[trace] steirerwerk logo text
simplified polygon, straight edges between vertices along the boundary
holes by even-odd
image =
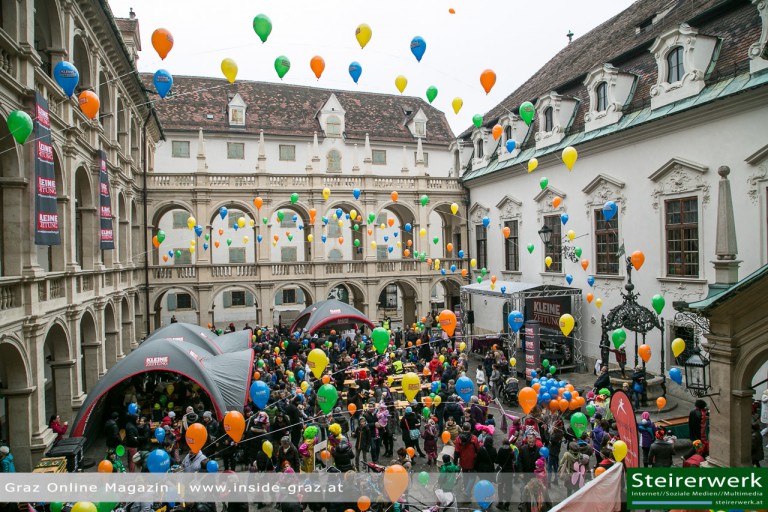
[[[627,494],[628,508],[633,509],[768,509],[768,469],[754,468],[629,468],[627,475]]]

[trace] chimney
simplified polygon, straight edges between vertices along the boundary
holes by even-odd
[[[721,178],[718,185],[718,197],[716,239],[716,260],[712,262],[715,269],[715,283],[710,285],[710,296],[723,290],[738,282],[738,267],[742,261],[736,259],[738,251],[730,183],[728,177],[731,169],[727,166],[722,166],[717,170]]]

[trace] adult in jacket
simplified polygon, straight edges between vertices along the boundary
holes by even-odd
[[[536,468],[535,462],[540,458],[539,452],[540,448],[537,443],[537,439],[535,433],[528,433],[526,436],[525,442],[519,450],[518,463],[519,471],[525,473],[533,473]]]
[[[402,438],[406,448],[413,447],[421,457],[425,457],[425,455],[421,449],[419,443],[420,435],[421,419],[413,411],[411,407],[406,407],[404,416],[400,423]]]
[[[649,451],[649,462],[652,467],[671,467],[673,463],[674,449],[673,443],[671,439],[667,438],[665,430],[660,428],[656,432],[656,439],[652,444]]]
[[[499,491],[497,508],[501,510],[508,511],[510,507],[510,502],[513,491],[513,474],[515,470],[516,460],[516,452],[512,448],[509,439],[504,439],[501,448],[497,451],[496,463],[500,468],[500,472],[504,474],[499,476],[498,482],[499,484]]]
[[[286,464],[292,468],[295,473],[299,473],[300,469],[300,459],[297,448],[292,444],[290,436],[286,435],[281,438],[280,447],[277,454],[278,466],[283,472]]]
[[[140,440],[138,428],[137,426],[138,416],[134,414],[128,416],[125,429],[125,438],[123,442],[124,446],[125,446],[129,464],[129,472],[136,472],[141,469],[137,467],[134,461],[134,456],[138,451],[140,444]]]
[[[486,473],[490,474],[496,472],[495,463],[498,456],[497,451],[493,445],[493,436],[487,436],[484,440],[483,446],[481,446],[477,453],[475,464],[475,471],[479,473]]]

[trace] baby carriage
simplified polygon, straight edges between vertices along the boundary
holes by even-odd
[[[519,384],[518,380],[514,377],[509,377],[505,382],[504,386],[502,390],[502,399],[507,405],[512,406],[516,406],[519,404],[518,400]]]

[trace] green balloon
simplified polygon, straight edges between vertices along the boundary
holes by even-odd
[[[573,431],[577,440],[583,434],[587,427],[588,421],[585,415],[580,412],[575,412],[571,417],[570,424]]]
[[[292,383],[296,382],[295,381],[295,377],[293,376],[289,376],[288,381]]]
[[[31,117],[25,112],[16,110],[8,116],[7,125],[10,132],[19,144],[24,144],[32,132],[33,130],[33,123]]]
[[[479,114],[475,114],[472,119],[474,125],[478,128],[482,127],[483,121],[483,116]]]
[[[356,231],[359,231],[359,224],[354,224],[353,228],[355,232]]]
[[[438,89],[434,86],[429,86],[426,92],[426,95],[429,102],[432,103],[437,96],[438,94]]]
[[[254,17],[253,24],[253,28],[256,33],[264,44],[266,41],[272,30],[272,23],[269,17],[263,14],[260,14]]]
[[[354,245],[355,247],[359,247],[360,245],[360,241],[359,239],[355,239],[354,241]]]
[[[178,250],[175,252],[175,256],[177,257],[181,257],[181,252],[182,251]]]
[[[544,359],[542,362],[542,367],[546,369],[549,368],[550,364],[550,363],[548,359]]]
[[[428,485],[430,478],[429,472],[423,471],[419,473],[418,479],[420,484],[425,487]]]
[[[61,512],[63,507],[63,503],[61,502],[51,502],[49,506],[51,512]]]
[[[110,512],[113,510],[117,507],[119,503],[115,502],[101,502],[97,504],[97,508],[98,512]]]
[[[550,375],[554,375],[555,374],[557,370],[556,365],[555,367],[554,365],[549,367],[549,373]]]
[[[422,262],[425,261],[426,255],[427,254],[423,253],[420,255],[420,259]]]
[[[439,239],[438,237],[434,237],[433,239],[433,243],[436,245],[437,243],[438,245]]]
[[[596,409],[594,405],[592,404],[590,404],[586,406],[586,413],[588,417],[590,417],[594,416]]]
[[[210,239],[210,235],[207,233],[205,233],[204,237],[206,241],[209,241]]]
[[[422,411],[422,413],[425,419],[428,419],[431,413],[430,408],[428,407],[424,407]]]
[[[577,246],[577,247],[574,248],[574,252],[576,255],[576,256],[580,258],[583,252],[581,248]]]
[[[546,177],[542,177],[540,180],[540,188],[543,190],[547,188],[548,184],[548,180]]]
[[[420,197],[420,200],[421,206],[426,206],[429,201],[429,197],[425,194]]]
[[[277,213],[278,222],[279,220],[281,223],[284,218],[284,212],[281,210],[280,209]]]
[[[612,340],[616,349],[622,346],[626,340],[627,335],[623,328],[618,328],[611,333]]]
[[[656,313],[660,315],[665,306],[665,299],[662,295],[658,294],[652,297],[652,305]]]
[[[535,109],[534,105],[530,102],[526,102],[522,103],[519,109],[519,114],[520,118],[524,120],[527,125],[530,125],[532,121],[535,114]]]
[[[527,249],[530,255],[534,250],[535,246],[533,243],[529,243],[528,245],[527,243]]]
[[[267,217],[263,217],[262,221],[264,225],[267,225],[268,221],[268,218]]]
[[[293,193],[290,198],[291,204],[296,204],[299,198],[299,194],[297,193]]]
[[[338,393],[336,388],[330,384],[325,384],[317,391],[317,402],[324,414],[329,414],[333,409],[338,399]]]
[[[257,362],[257,366],[261,368],[262,367],[264,366],[264,361],[263,359],[259,359]]]
[[[291,241],[293,240],[293,235],[289,234],[290,235],[287,235],[288,240]]]
[[[487,274],[487,270],[484,266],[481,270],[481,275],[484,276]]]
[[[230,246],[231,246],[232,242],[232,239],[230,238],[229,237],[226,241],[227,245]]]
[[[164,231],[160,230],[160,232],[159,230],[156,236],[157,236],[158,242],[162,243],[166,238],[166,234]]]
[[[290,60],[284,56],[279,56],[275,61],[274,66],[278,76],[282,79],[289,70],[291,66]]]
[[[118,445],[115,450],[117,456],[121,457],[125,455],[125,447],[122,445]]]
[[[374,222],[376,217],[375,215],[376,214],[372,212],[368,214],[368,222],[369,224]]]
[[[374,347],[379,354],[383,354],[387,349],[389,342],[390,338],[389,334],[386,329],[382,327],[378,327],[373,330],[371,337],[373,339],[373,343]]]
[[[478,284],[482,283],[482,276],[478,276],[477,279]]]

